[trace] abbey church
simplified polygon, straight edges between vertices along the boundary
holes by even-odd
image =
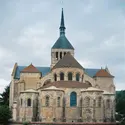
[[[71,43],[67,38],[65,34],[66,26],[65,28],[63,9],[62,10],[61,17],[61,21],[59,29],[60,35],[56,42],[54,44],[51,49],[51,63],[49,67],[37,66],[33,64],[26,64],[26,66],[21,66],[15,63],[11,76],[9,105],[12,111],[12,117],[13,121],[17,121],[21,122],[23,121],[46,122],[105,122],[115,122],[115,86],[113,81],[114,77],[110,72],[108,68],[99,68],[95,69],[91,68],[87,68],[83,66],[76,60],[74,56],[75,50]]]

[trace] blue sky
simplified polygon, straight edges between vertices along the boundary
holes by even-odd
[[[66,35],[68,39],[75,48],[75,58],[86,68],[99,68],[108,66],[109,70],[115,77],[114,82],[115,80],[116,89],[120,90],[125,88],[125,0],[63,0],[63,5],[60,0],[5,0],[1,0],[0,3],[0,70],[1,68],[0,77],[0,92],[2,92],[6,86],[10,83],[11,79],[11,74],[13,67],[16,61],[20,65],[28,65],[32,62],[35,66],[50,66],[50,62],[51,48],[58,38],[59,36],[59,28],[61,12],[61,8],[64,7],[64,14],[66,30]]]

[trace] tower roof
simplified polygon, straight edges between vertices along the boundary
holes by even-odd
[[[59,29],[60,31],[60,36],[53,46],[52,49],[74,49],[70,42],[68,40],[65,35],[65,31],[66,27],[65,29],[64,19],[63,8],[62,10],[61,17],[61,21]]]
[[[72,55],[68,52],[61,60],[59,60],[53,68],[53,69],[58,68],[71,68],[69,67],[73,68],[76,68],[83,69],[83,68]]]

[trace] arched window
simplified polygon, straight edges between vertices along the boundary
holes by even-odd
[[[58,75],[54,74],[54,81],[57,81],[57,76]]]
[[[82,83],[83,81],[84,76],[82,74]]]
[[[21,97],[21,102],[20,103],[22,107],[23,104],[23,99]]]
[[[85,101],[85,107],[89,107],[90,105],[90,98],[88,97],[86,97],[84,101]]]
[[[80,79],[80,74],[78,72],[76,75],[76,81],[79,81]]]
[[[45,104],[47,108],[49,105],[49,96],[46,96]]]
[[[60,97],[58,97],[57,100],[57,106],[60,107]]]
[[[31,98],[27,99],[27,106],[31,106],[31,99],[29,99]]]
[[[62,52],[60,52],[60,59],[62,59]]]
[[[76,92],[72,92],[70,95],[70,106],[77,106],[77,96]]]
[[[64,52],[64,55],[66,55],[66,52]]]
[[[58,61],[58,52],[56,52],[56,58]]]
[[[101,103],[102,99],[100,96],[98,99],[98,100],[97,104],[98,102],[98,107],[101,107]]]
[[[68,80],[72,80],[72,73],[70,71],[68,74]]]
[[[64,80],[64,73],[62,71],[60,74],[60,80]]]
[[[107,99],[106,103],[106,107],[109,108],[110,108],[110,99]]]

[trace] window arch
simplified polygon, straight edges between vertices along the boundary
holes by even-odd
[[[80,74],[78,72],[76,75],[76,81],[79,81],[80,79]]]
[[[56,52],[56,58],[58,61],[58,52]]]
[[[85,107],[89,107],[90,105],[90,98],[88,97],[86,97],[84,101],[85,101]]]
[[[45,103],[46,107],[50,106],[49,105],[49,96],[46,96]]]
[[[60,74],[60,80],[64,80],[64,73],[62,71]]]
[[[68,80],[72,80],[72,73],[70,71],[68,74]]]
[[[54,81],[57,81],[57,74],[54,74]]]
[[[27,100],[27,106],[31,106],[31,99],[29,97]]]
[[[60,52],[60,59],[62,59],[62,52]]]
[[[106,103],[106,107],[109,108],[110,108],[110,99],[107,99]]]
[[[72,92],[70,95],[70,106],[77,106],[77,96],[76,92]]]
[[[60,107],[60,102],[61,100],[59,96],[57,99],[57,106]]]
[[[98,103],[98,107],[101,107],[102,98],[100,96],[98,99],[97,105]]]

